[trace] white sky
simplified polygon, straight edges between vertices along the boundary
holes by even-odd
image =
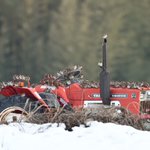
[[[78,127],[74,127],[72,132],[64,130],[65,126],[62,123],[58,128],[56,124],[46,124],[40,125],[24,123],[15,123],[8,125],[0,125],[0,150],[81,150],[79,149],[86,150],[138,150],[149,149],[150,145],[150,132],[146,131],[140,131],[133,128],[132,127],[117,125],[110,123],[105,123],[91,122],[90,127],[86,128],[83,126]]]

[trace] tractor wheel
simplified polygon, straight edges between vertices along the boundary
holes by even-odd
[[[0,114],[0,122],[4,123],[19,122],[23,121],[27,121],[28,113],[22,108],[15,106],[11,106],[13,107],[9,107],[3,110]]]
[[[36,100],[32,100],[29,98],[25,96],[16,95],[14,96],[6,97],[2,99],[0,99],[0,112],[1,112],[5,109],[9,107],[16,106],[20,107],[26,110],[27,111],[31,111],[39,106],[39,102]]]
[[[39,105],[38,106],[38,101],[34,101],[24,96],[14,95],[16,96],[6,97],[2,99],[0,99],[0,121],[5,122],[20,121],[18,120],[20,117],[20,120],[24,120],[28,114],[29,113],[36,109]]]

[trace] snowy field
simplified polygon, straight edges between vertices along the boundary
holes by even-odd
[[[51,125],[49,124],[40,125],[23,123],[19,124],[15,123],[8,125],[0,125],[0,150],[82,150],[132,150],[137,149],[135,150],[149,149],[150,137],[150,132],[146,131],[140,131],[133,128],[132,127],[117,125],[110,123],[105,123],[91,122],[90,127],[86,128],[83,126],[78,127],[74,127],[72,132],[64,130],[65,127],[62,123],[58,128],[56,123]]]

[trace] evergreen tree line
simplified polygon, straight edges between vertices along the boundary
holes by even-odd
[[[85,77],[90,80],[99,80],[99,73],[100,69],[97,64],[101,61],[101,51],[102,37],[105,33],[108,34],[108,62],[112,80],[139,81],[150,81],[150,71],[149,67],[150,63],[149,56],[150,58],[150,28],[149,21],[150,13],[149,9],[150,5],[150,0],[103,0],[20,0],[0,0],[0,79],[1,81],[10,80],[14,74],[22,74],[31,76],[31,79],[35,82],[39,81],[45,73],[50,73],[54,74],[60,70],[75,64],[83,66]]]

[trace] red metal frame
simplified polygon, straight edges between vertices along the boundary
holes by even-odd
[[[111,93],[111,102],[115,101],[119,101],[121,106],[126,108],[131,111],[131,112],[135,114],[139,114],[140,108],[140,90],[138,89],[119,88],[112,88],[110,89]],[[80,107],[84,106],[84,101],[102,101],[102,99],[100,97],[100,89],[98,88],[81,88],[79,84],[75,83],[76,84],[72,84],[70,87],[66,88],[66,92],[70,102],[73,107]]]

